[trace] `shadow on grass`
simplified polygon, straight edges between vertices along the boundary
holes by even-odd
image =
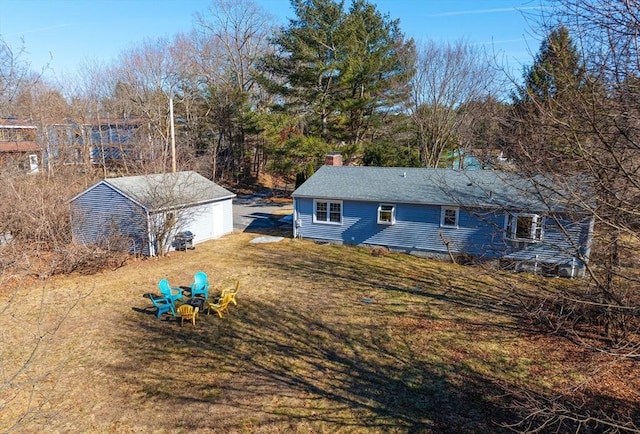
[[[497,432],[496,422],[513,419],[495,401],[498,397],[485,392],[491,389],[490,381],[480,376],[461,375],[455,383],[451,381],[451,372],[459,369],[414,353],[393,354],[391,347],[383,343],[393,341],[383,328],[368,326],[354,330],[353,318],[344,318],[337,312],[330,314],[332,320],[320,319],[317,312],[295,310],[277,304],[252,302],[250,306],[240,305],[224,318],[202,315],[195,328],[185,327],[141,315],[132,319],[122,343],[128,348],[127,361],[113,369],[144,393],[144,399],[163,401],[170,406],[232,406],[238,410],[237,417],[210,425],[206,418],[190,419],[186,428],[237,430],[239,421],[250,419],[259,425],[268,421],[280,431],[290,429],[292,424],[301,423],[328,432],[345,431],[420,432]],[[366,307],[363,311],[364,318],[371,316]]]
[[[259,213],[255,213],[251,215],[253,219],[251,223],[243,229],[243,232],[264,235],[276,235],[291,238],[292,236],[292,228],[291,224],[285,223],[279,223],[277,219],[272,215],[268,214],[260,215],[256,215]]]
[[[161,321],[149,315],[135,315],[125,320],[119,344],[126,349],[123,361],[110,367],[114,376],[120,377],[133,388],[132,401],[156,402],[161,413],[179,407],[181,416],[172,427],[187,430],[216,430],[220,432],[370,432],[463,433],[512,432],[500,426],[521,421],[528,408],[510,409],[509,396],[533,396],[519,375],[536,376],[520,365],[517,355],[491,366],[474,364],[483,354],[475,354],[463,345],[474,346],[474,339],[485,339],[499,347],[533,331],[522,316],[520,307],[509,299],[511,283],[500,284],[482,273],[461,273],[459,268],[449,270],[427,261],[391,255],[375,258],[363,250],[329,246],[299,245],[292,241],[291,248],[251,247],[251,266],[267,270],[272,279],[268,284],[278,288],[278,298],[261,299],[248,293],[222,320],[215,315],[201,315],[195,327],[180,327],[176,321]],[[549,429],[574,428],[568,425],[550,424]],[[402,328],[403,321],[425,326]],[[437,325],[444,334],[431,340]],[[312,282],[311,286],[300,288],[304,282]],[[375,301],[370,304],[361,302],[365,298]],[[500,370],[510,375],[499,377]],[[479,330],[478,335],[463,336]]]
[[[269,251],[262,255],[257,251],[253,256],[253,262],[271,268],[274,275],[294,276],[299,279],[310,281],[331,282],[327,289],[331,291],[359,291],[364,294],[370,291],[383,291],[394,296],[405,294],[404,303],[421,304],[432,301],[447,305],[452,313],[459,321],[465,312],[477,316],[478,311],[494,317],[499,316],[507,320],[496,322],[496,326],[515,329],[521,332],[528,326],[528,320],[524,314],[518,298],[514,297],[513,283],[517,276],[511,276],[501,281],[475,267],[456,266],[449,264],[426,260],[403,254],[394,254],[381,257],[373,257],[368,249],[342,246],[316,246],[320,255],[299,254],[278,256],[278,252]],[[482,325],[492,325],[483,321]],[[538,332],[532,328],[530,332]]]

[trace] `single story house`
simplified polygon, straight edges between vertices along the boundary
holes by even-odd
[[[75,242],[89,244],[151,256],[174,248],[173,241],[179,233],[192,232],[191,244],[195,244],[222,236],[233,231],[232,200],[236,195],[193,171],[183,172],[121,177],[104,179],[76,196],[70,200],[72,237]]]
[[[583,275],[589,257],[594,217],[571,208],[556,190],[550,189],[545,194],[540,184],[511,173],[491,170],[474,170],[343,166],[339,164],[325,164],[293,192],[293,237],[356,245],[384,246],[392,250],[433,257],[468,257],[478,260],[498,260],[519,270],[569,276]]]

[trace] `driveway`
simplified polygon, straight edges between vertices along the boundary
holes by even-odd
[[[285,223],[279,221],[278,217],[282,217],[293,212],[292,203],[278,203],[270,200],[271,193],[266,191],[251,195],[238,195],[233,201],[233,222],[234,230],[253,232],[259,232],[271,229],[284,229],[291,228],[291,222]]]

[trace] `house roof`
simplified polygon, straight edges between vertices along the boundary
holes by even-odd
[[[16,129],[38,129],[30,120],[19,119],[15,117],[0,117],[0,128],[7,129],[15,128]]]
[[[178,207],[188,205],[193,205],[233,198],[235,194],[193,171],[183,171],[183,172],[130,176],[105,179],[96,185],[103,183],[115,189],[147,209],[153,211]]]
[[[40,147],[36,142],[30,141],[11,141],[7,142],[0,142],[0,153],[23,153],[40,152]]]
[[[509,172],[489,170],[479,170],[469,171],[449,169],[441,169],[324,165],[316,172],[293,193],[293,198],[305,198],[404,203],[473,207],[487,209],[503,208],[517,210],[538,211],[559,210],[563,209],[561,197],[557,190],[551,187],[541,187],[545,183],[533,182]]]

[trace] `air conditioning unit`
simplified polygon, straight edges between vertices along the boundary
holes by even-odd
[[[558,267],[558,276],[563,277],[568,277],[570,278],[575,277],[575,267],[573,267],[569,265],[565,265]]]
[[[571,262],[559,266],[557,272],[559,277],[567,277],[569,278],[580,277],[584,275],[584,270],[583,266],[579,265],[574,257]]]
[[[528,262],[520,261],[522,262],[517,262],[515,266],[515,272],[533,273],[533,274],[537,273],[538,269],[537,264],[533,262]]]

